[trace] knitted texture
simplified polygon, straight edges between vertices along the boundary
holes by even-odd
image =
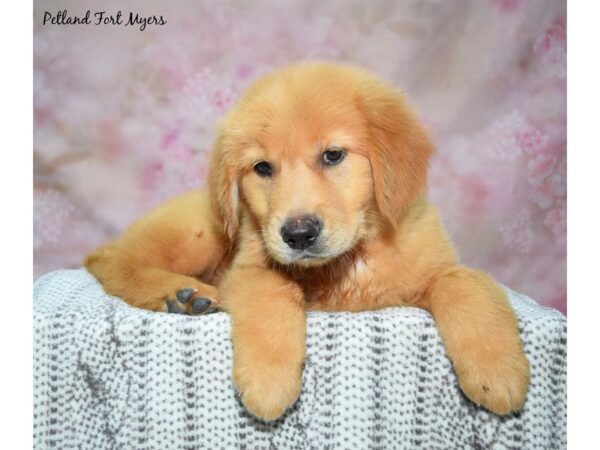
[[[557,311],[537,305],[532,299],[507,289],[519,319],[524,348],[531,365],[531,384],[524,410],[501,418],[473,404],[462,394],[434,322],[427,312],[414,308],[389,308],[373,312],[351,313],[312,312],[308,314],[307,355],[300,398],[284,417],[270,424],[253,418],[238,400],[231,379],[230,317],[225,313],[194,317],[140,310],[106,294],[93,276],[84,270],[55,271],[40,278],[34,285],[34,447],[65,449],[279,449],[443,449],[456,448],[533,449],[566,448],[566,318]]]

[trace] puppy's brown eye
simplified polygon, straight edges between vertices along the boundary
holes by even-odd
[[[272,174],[272,170],[270,164],[264,161],[263,161],[256,163],[254,166],[254,170],[259,176],[264,177],[270,177]]]
[[[334,148],[336,149],[332,149],[326,150],[323,154],[323,163],[327,165],[335,165],[340,163],[344,159],[346,152],[342,149]]]

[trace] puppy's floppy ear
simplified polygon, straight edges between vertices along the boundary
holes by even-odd
[[[379,84],[370,88],[370,93],[361,99],[361,106],[365,114],[372,140],[369,158],[372,166],[376,203],[381,214],[393,224],[405,208],[416,198],[424,192],[426,187],[429,159],[434,149],[425,128],[420,124],[400,93],[389,87]]]
[[[227,145],[227,137],[225,131],[225,125],[222,121],[218,127],[217,132],[209,162],[208,186],[210,196],[211,206],[223,229],[225,236],[232,242],[235,240],[239,226],[238,199],[238,185],[235,166],[230,160],[230,152]]]

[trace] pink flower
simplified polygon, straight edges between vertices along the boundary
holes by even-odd
[[[177,139],[180,132],[180,130],[176,129],[171,129],[166,132],[163,136],[161,140],[160,149],[164,150],[172,145]]]
[[[34,212],[33,220],[34,240],[33,245],[35,249],[41,248],[45,245],[52,244],[58,244],[63,236],[69,221],[75,209],[68,199],[59,192],[52,189],[36,190],[33,198]]]
[[[547,209],[551,207],[555,199],[566,197],[566,178],[558,174],[554,174],[549,177],[541,184],[535,187],[535,188],[530,194],[529,198],[542,209]]]
[[[236,72],[237,77],[244,80],[249,78],[255,73],[256,69],[252,66],[248,64],[242,64],[237,67]]]
[[[153,191],[159,188],[159,184],[164,174],[164,168],[162,163],[155,161],[151,161],[144,166],[142,170],[141,177],[141,186],[144,191]]]
[[[489,142],[489,151],[493,159],[513,161],[522,154],[522,149],[518,137],[526,127],[526,122],[524,118],[518,111],[515,110],[509,114],[496,120],[492,125],[485,137]]]
[[[492,2],[501,12],[506,13],[514,13],[519,6],[520,2],[520,0],[492,0]]]
[[[566,28],[564,18],[561,17],[556,19],[544,32],[536,41],[534,44],[533,49],[536,54],[540,54],[552,50],[553,47],[558,46],[566,48],[566,37],[567,39]]]
[[[559,198],[561,197],[565,197],[567,192],[567,184],[566,177],[561,174],[557,173],[551,176],[546,180],[549,185],[551,191],[554,196]]]
[[[514,219],[514,220],[499,227],[500,232],[504,243],[508,248],[518,251],[521,253],[528,253],[531,249],[534,237],[531,227],[531,217],[530,212],[526,210],[522,210]]]
[[[514,161],[524,153],[531,155],[539,154],[545,150],[548,142],[548,136],[542,131],[527,121],[518,110],[513,110],[512,112],[494,121],[488,130],[482,137],[488,143],[491,156],[495,159],[499,160]]]
[[[538,129],[530,125],[517,137],[520,146],[524,152],[531,155],[536,154],[544,150],[548,141],[548,136]]]
[[[538,55],[542,64],[542,72],[544,76],[552,78],[564,79],[566,76],[566,53],[567,49],[566,40],[566,28],[564,18],[560,17],[554,21],[550,27],[546,29],[544,33],[538,37],[533,46],[533,50],[534,54]]]
[[[554,199],[554,197],[547,183],[544,183],[532,191],[529,195],[529,199],[535,203],[540,208],[545,210],[551,207]]]
[[[541,185],[545,178],[552,173],[554,166],[556,162],[556,158],[552,155],[547,155],[541,154],[529,160],[527,167],[527,179],[532,186],[537,186]]]
[[[209,120],[214,120],[232,105],[236,97],[232,88],[229,83],[224,82],[222,78],[215,75],[208,67],[188,79],[179,96],[178,102],[180,111],[183,116],[199,122],[203,122]]]
[[[549,211],[546,215],[543,222],[546,227],[558,238],[565,238],[567,229],[566,214],[566,207],[556,207]]]
[[[224,110],[233,104],[233,96],[230,91],[225,91],[217,88],[213,94],[212,98],[212,102],[214,107],[219,110]]]

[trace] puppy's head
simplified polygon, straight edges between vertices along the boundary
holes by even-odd
[[[388,226],[394,226],[403,210],[424,190],[429,156],[432,150],[427,134],[412,114],[401,94],[359,69],[324,63],[310,63],[291,67],[267,76],[254,83],[219,125],[210,164],[209,186],[213,205],[230,239],[235,239],[239,224],[239,207],[254,224],[268,254],[279,263],[309,266],[325,263],[341,255]]]

